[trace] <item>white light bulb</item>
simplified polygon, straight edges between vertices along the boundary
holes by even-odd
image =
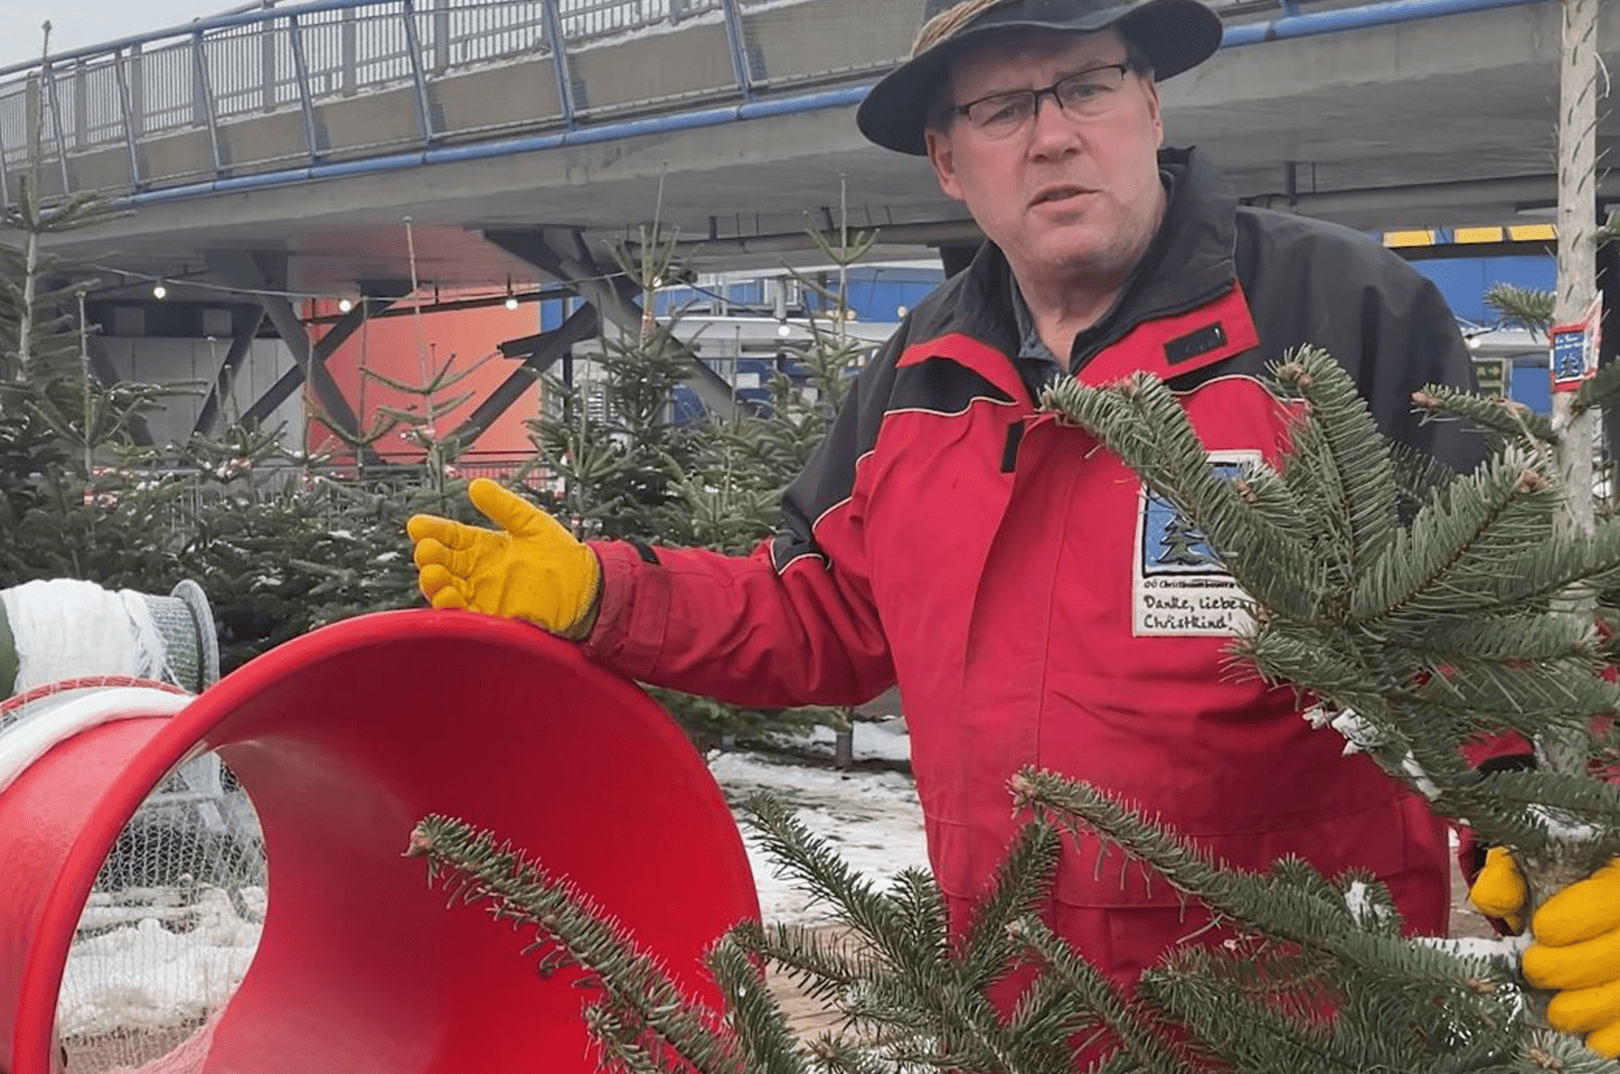
[[[152,294],[155,299],[161,300],[165,298],[168,292],[166,286],[160,282],[153,286],[152,290]]]
[[[509,310],[516,310],[519,305],[518,299],[514,296],[508,296],[505,301],[505,308]]]
[[[341,312],[346,313],[352,310],[353,304],[349,298],[346,297],[339,300],[338,307]]]
[[[786,337],[790,335],[792,331],[791,327],[785,322],[779,324],[777,331],[778,337]]]

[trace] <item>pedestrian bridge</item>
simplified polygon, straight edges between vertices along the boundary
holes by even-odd
[[[278,251],[290,258],[290,285],[310,288],[405,276],[402,218],[413,217],[430,278],[448,283],[501,281],[535,262],[511,247],[542,230],[635,240],[637,224],[678,225],[699,267],[813,256],[805,227],[883,227],[879,257],[973,235],[959,208],[941,198],[924,163],[866,146],[853,127],[852,110],[878,75],[908,51],[923,0],[319,0],[240,11],[0,71],[0,200],[10,206],[30,181],[45,200],[93,190],[139,211],[63,244],[153,276],[194,272],[212,251]],[[1227,45],[1213,61],[1164,87],[1169,139],[1212,152],[1245,197],[1365,227],[1507,221],[1550,202],[1561,9],[1560,0],[1215,0],[1228,23]],[[1604,12],[1604,51],[1620,49],[1620,14]],[[579,252],[550,243],[556,268]]]

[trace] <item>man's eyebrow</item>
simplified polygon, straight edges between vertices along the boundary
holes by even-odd
[[[1054,80],[1053,84],[1082,73],[1119,66],[1131,66],[1128,56],[1113,60],[1102,60],[1090,61],[1059,74]],[[1033,86],[1009,86],[1001,89],[988,89],[963,98],[968,101],[979,100],[989,96],[996,96],[1004,93],[1021,92],[1037,88]]]

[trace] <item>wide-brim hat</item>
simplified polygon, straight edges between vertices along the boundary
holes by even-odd
[[[879,146],[914,155],[926,154],[924,132],[930,109],[953,59],[990,36],[1017,30],[1047,30],[1065,32],[1095,32],[1117,25],[1122,35],[1148,57],[1160,82],[1201,63],[1218,49],[1224,31],[1220,17],[1198,0],[943,0],[929,0],[928,17],[914,45],[912,57],[877,83],[858,109],[856,122],[864,135]]]

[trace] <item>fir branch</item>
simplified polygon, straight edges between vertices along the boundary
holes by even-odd
[[[1046,963],[1051,974],[1106,1026],[1122,1048],[1129,1053],[1151,1074],[1186,1074],[1188,1067],[1167,1041],[1164,1026],[1158,1024],[1140,1007],[1127,1005],[1123,996],[1094,966],[1077,956],[1072,948],[1038,918],[1026,916],[1013,925],[1014,934],[1029,945]]]
[[[988,896],[975,906],[972,919],[958,953],[964,975],[971,987],[984,990],[1005,973],[1022,945],[1010,935],[1009,928],[1013,923],[1035,912],[1048,896],[1061,849],[1059,832],[1049,825],[1036,822],[1024,826],[998,868]]]
[[[1530,770],[1495,772],[1449,789],[1433,804],[1448,815],[1462,817],[1488,842],[1534,853],[1546,851],[1555,841],[1568,840],[1572,829],[1586,835],[1577,848],[1591,870],[1620,852],[1620,786],[1581,776]]]
[[[631,1058],[653,1054],[642,1039],[646,1032],[682,1054],[700,1074],[746,1074],[732,1039],[714,1029],[714,1012],[692,1001],[655,961],[635,950],[620,926],[605,916],[569,883],[554,878],[507,843],[454,819],[435,815],[422,819],[412,833],[408,855],[428,858],[430,883],[446,879],[453,903],[485,903],[493,918],[537,926],[542,938],[533,946],[546,947],[554,940],[560,949],[549,956],[589,969],[599,980],[612,1014],[604,1014],[599,1025],[628,1035],[602,1037],[603,1044]]]
[[[1582,384],[1573,395],[1570,406],[1574,415],[1591,409],[1612,407],[1620,397],[1620,366],[1612,362],[1601,366],[1593,377]]]
[[[1396,495],[1391,461],[1370,411],[1349,375],[1325,349],[1304,345],[1271,368],[1280,387],[1297,391],[1308,407],[1304,416],[1293,428],[1293,446],[1283,465],[1283,479],[1294,488],[1296,478],[1308,475],[1320,490],[1321,510],[1311,513],[1320,525],[1342,531],[1343,558],[1338,576],[1349,580],[1390,545],[1396,528]]]
[[[1559,674],[1583,669],[1593,675],[1601,672],[1605,659],[1598,647],[1596,627],[1567,617],[1520,613],[1509,613],[1482,619],[1471,617],[1430,624],[1426,629],[1412,632],[1408,646],[1414,658],[1441,665],[1468,662],[1527,670],[1544,663],[1556,664]]]
[[[807,1067],[789,1030],[785,1014],[766,987],[760,969],[751,959],[748,949],[730,936],[722,938],[710,951],[706,963],[726,1001],[727,1019],[741,1048],[743,1068],[751,1074],[804,1074]]]
[[[1497,311],[1505,324],[1521,326],[1535,335],[1546,335],[1552,327],[1556,298],[1553,292],[1534,289],[1508,283],[1499,283],[1490,288],[1484,296],[1485,305]]]
[[[769,794],[762,793],[751,796],[743,805],[743,817],[761,838],[762,849],[776,862],[780,874],[790,873],[802,881],[812,900],[823,900],[839,907],[866,942],[898,962],[911,948],[904,936],[903,919],[895,906],[876,892],[873,883],[859,876],[804,827],[785,805]]]
[[[1615,1074],[1615,1061],[1585,1048],[1578,1036],[1548,1031],[1537,1031],[1527,1035],[1519,1050],[1518,1064],[1511,1068],[1514,1074]]]
[[[858,878],[773,797],[763,794],[752,796],[744,806],[745,818],[761,837],[767,853],[778,862],[779,868],[796,876],[814,897],[834,904],[884,969],[861,980],[843,1003],[851,1019],[912,1030],[929,1021],[951,1029],[942,1064],[971,1069],[997,1069],[1012,1074],[1040,1074],[1022,1064],[1017,1040],[1010,1039],[993,1006],[980,990],[966,980],[958,964],[944,955],[932,928],[919,934],[909,928],[902,905],[908,896],[892,899],[877,894],[870,883]]]
[[[1510,446],[1475,474],[1459,477],[1446,494],[1431,499],[1389,548],[1356,583],[1348,611],[1353,622],[1365,625],[1390,616],[1430,621],[1438,615],[1464,614],[1457,602],[1466,600],[1478,607],[1495,608],[1499,601],[1480,592],[1481,581],[1498,577],[1505,553],[1539,547],[1552,538],[1551,515],[1559,499],[1553,482],[1544,471],[1545,461],[1518,447]]]
[[[1335,1072],[1359,1074],[1381,1068],[1368,1047],[1352,1048],[1336,1043],[1328,1030],[1288,1017],[1273,1004],[1221,988],[1203,960],[1190,958],[1144,972],[1141,991],[1189,1029],[1195,1040],[1236,1069],[1257,1074],[1325,1074]]]
[[[1551,445],[1561,441],[1549,417],[1534,411],[1521,402],[1501,397],[1488,397],[1446,385],[1428,384],[1413,395],[1414,406],[1427,412],[1450,414],[1464,419],[1476,427],[1493,431],[1504,437]]]
[[[810,1051],[818,1068],[828,1074],[898,1074],[906,1068],[873,1054],[871,1050],[859,1044],[824,1033],[810,1042]]]
[[[1367,932],[1350,916],[1341,896],[1325,894],[1321,886],[1288,883],[1285,872],[1259,876],[1217,867],[1204,854],[1145,820],[1140,814],[1096,788],[1046,771],[1025,768],[1014,779],[1014,793],[1019,805],[1056,819],[1079,836],[1084,828],[1097,833],[1162,874],[1171,885],[1218,913],[1273,939],[1324,955],[1365,976],[1395,987],[1422,987],[1463,1005],[1479,999],[1467,986],[1455,955],[1430,949],[1416,949],[1401,939]]]
[[[810,998],[825,1003],[838,999],[860,982],[878,972],[877,965],[843,937],[827,938],[816,930],[797,925],[775,924],[764,926],[756,922],[744,921],[733,928],[731,935],[734,940],[753,954],[774,964]]]

